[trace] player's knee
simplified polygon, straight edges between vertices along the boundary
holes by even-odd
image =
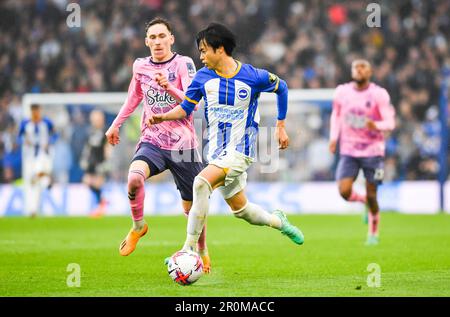
[[[193,191],[196,193],[202,193],[207,192],[209,195],[212,191],[211,186],[207,180],[202,177],[197,176],[194,178],[193,187]]]
[[[350,198],[352,190],[350,186],[350,188],[344,187],[340,187],[339,190],[339,192],[341,196],[343,199],[348,200]]]
[[[134,191],[139,188],[143,186],[144,186],[145,180],[143,175],[139,173],[131,172],[130,172],[128,176],[128,187],[130,191]]]

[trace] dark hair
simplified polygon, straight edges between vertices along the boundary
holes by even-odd
[[[30,108],[32,109],[30,110],[36,110],[40,109],[40,105],[38,104],[37,104],[33,103],[35,104],[31,104]]]
[[[206,28],[202,30],[196,35],[196,39],[197,47],[199,47],[200,42],[204,40],[204,41],[216,51],[222,45],[227,55],[231,56],[233,51],[236,46],[236,38],[232,31],[222,24],[218,23],[210,23]]]
[[[172,33],[172,28],[169,22],[165,19],[160,17],[157,17],[146,23],[145,30],[145,34],[147,34],[149,28],[154,25],[158,24],[162,24],[166,26],[169,32]]]

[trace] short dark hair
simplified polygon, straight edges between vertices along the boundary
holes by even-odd
[[[156,17],[150,21],[146,23],[145,30],[145,34],[147,34],[149,28],[154,25],[158,24],[162,24],[166,26],[169,32],[172,33],[172,29],[171,24],[165,19],[160,17]]]
[[[196,35],[196,39],[197,47],[199,47],[200,42],[203,41],[214,49],[214,51],[222,45],[227,55],[232,56],[233,51],[236,46],[236,38],[232,31],[228,29],[225,25],[218,23],[210,23],[206,28],[202,30]]]
[[[34,103],[35,104],[31,104],[30,108],[32,109],[30,110],[38,110],[42,107],[38,104]]]

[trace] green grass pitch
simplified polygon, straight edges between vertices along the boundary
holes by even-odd
[[[229,297],[252,296],[296,297],[303,296],[450,296],[450,215],[403,215],[392,213],[383,213],[381,220],[381,241],[379,245],[370,247],[364,245],[367,227],[357,215],[336,216],[328,215],[292,215],[288,218],[301,228],[305,235],[305,244],[299,247],[277,231],[266,227],[252,226],[232,216],[209,216],[208,221],[208,244],[212,261],[212,274],[203,276],[196,284],[184,287],[174,283],[168,276],[163,260],[181,247],[185,237],[186,219],[182,216],[145,217],[150,227],[149,233],[140,241],[135,252],[127,257],[122,257],[117,253],[119,244],[130,228],[131,221],[129,217],[107,217],[100,219],[62,217],[29,219],[25,218],[0,218],[0,296],[180,296],[220,296]],[[68,287],[66,281],[71,272],[66,271],[69,263],[78,263],[81,271],[81,287]],[[366,269],[370,263],[377,263],[381,270],[381,287],[368,287],[367,280],[370,273]]]

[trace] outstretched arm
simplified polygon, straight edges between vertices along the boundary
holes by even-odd
[[[149,118],[148,122],[147,123],[149,126],[153,124],[158,124],[164,121],[176,120],[185,118],[187,115],[186,111],[179,105],[178,105],[171,110],[165,113],[160,114],[156,114]]]
[[[182,61],[181,61],[177,70],[178,74],[181,84],[181,89],[179,89],[168,81],[167,77],[161,73],[158,73],[155,79],[158,84],[169,93],[172,97],[176,99],[177,103],[181,103],[185,98],[185,93],[191,83],[196,71],[195,66],[191,58],[187,57],[183,57]]]
[[[126,120],[134,111],[143,99],[143,93],[139,82],[137,78],[137,74],[133,71],[133,78],[132,78],[129,86],[127,98],[115,119],[105,134],[108,142],[112,145],[117,145],[120,141],[119,133],[119,129]]]
[[[165,121],[182,119],[190,115],[194,110],[202,97],[201,88],[201,83],[195,80],[195,76],[194,79],[189,87],[186,92],[184,99],[181,104],[175,107],[166,113],[154,115],[150,118],[147,123],[148,125],[157,124]]]

